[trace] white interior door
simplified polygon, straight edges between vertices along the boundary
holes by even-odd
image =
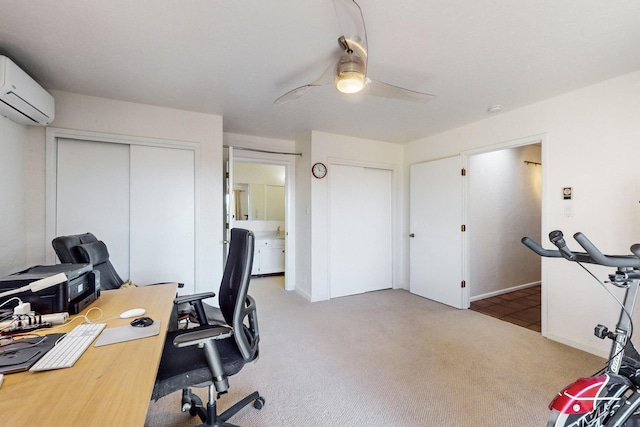
[[[130,216],[130,241],[131,279],[137,283],[144,284],[171,281],[184,283],[185,287],[179,290],[183,294],[195,293],[195,267],[195,175],[194,154],[192,150],[173,149],[158,147],[134,145],[131,149]]]
[[[461,285],[462,277],[463,260],[461,227],[463,223],[462,164],[462,158],[459,156],[413,165],[410,169],[410,262],[410,292],[458,308],[468,308],[468,303]]]
[[[392,170],[387,170],[335,164],[331,166],[329,177],[329,272],[330,290],[332,298],[388,288],[392,287]]]

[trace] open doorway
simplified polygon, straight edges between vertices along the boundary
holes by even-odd
[[[285,203],[285,183],[286,171],[285,166],[281,165],[246,162],[235,159],[233,167],[233,204],[231,208],[232,227],[240,227],[253,230],[256,240],[252,272],[252,276],[279,275],[285,275],[285,250],[284,239],[286,231]]]
[[[282,153],[225,146],[226,173],[225,178],[225,198],[224,203],[226,223],[224,225],[227,230],[236,227],[249,229],[253,231],[256,237],[256,249],[254,256],[252,275],[259,276],[274,274],[284,275],[284,290],[295,290],[295,236],[292,232],[295,228],[295,180],[295,160],[291,157],[297,153]]]
[[[469,259],[470,309],[540,332],[542,331],[541,306],[541,260],[519,242],[524,235],[540,240],[541,232],[542,192],[542,165],[541,142],[526,145],[514,146],[488,152],[474,154],[468,157],[468,205],[467,212]]]

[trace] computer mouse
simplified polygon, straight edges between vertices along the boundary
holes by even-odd
[[[134,308],[136,309],[131,309],[124,312],[120,314],[120,318],[129,318],[139,316],[145,314],[145,309],[139,308]]]
[[[135,327],[145,327],[149,326],[155,322],[150,317],[141,317],[133,320],[130,324]]]

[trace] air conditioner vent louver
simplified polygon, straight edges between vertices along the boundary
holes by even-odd
[[[54,118],[55,105],[53,97],[34,80],[7,57],[0,55],[0,115],[4,116],[15,122],[27,125],[41,125],[45,126],[51,123]]]

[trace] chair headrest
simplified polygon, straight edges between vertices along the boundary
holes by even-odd
[[[83,262],[79,258],[77,247],[78,245],[97,241],[97,238],[91,233],[85,233],[74,235],[60,236],[53,239],[52,245],[61,263],[78,263]]]
[[[107,248],[103,241],[97,241],[89,243],[82,244],[77,246],[78,252],[80,256],[82,262],[89,263],[93,264],[94,267],[106,262],[109,261],[109,253]]]

